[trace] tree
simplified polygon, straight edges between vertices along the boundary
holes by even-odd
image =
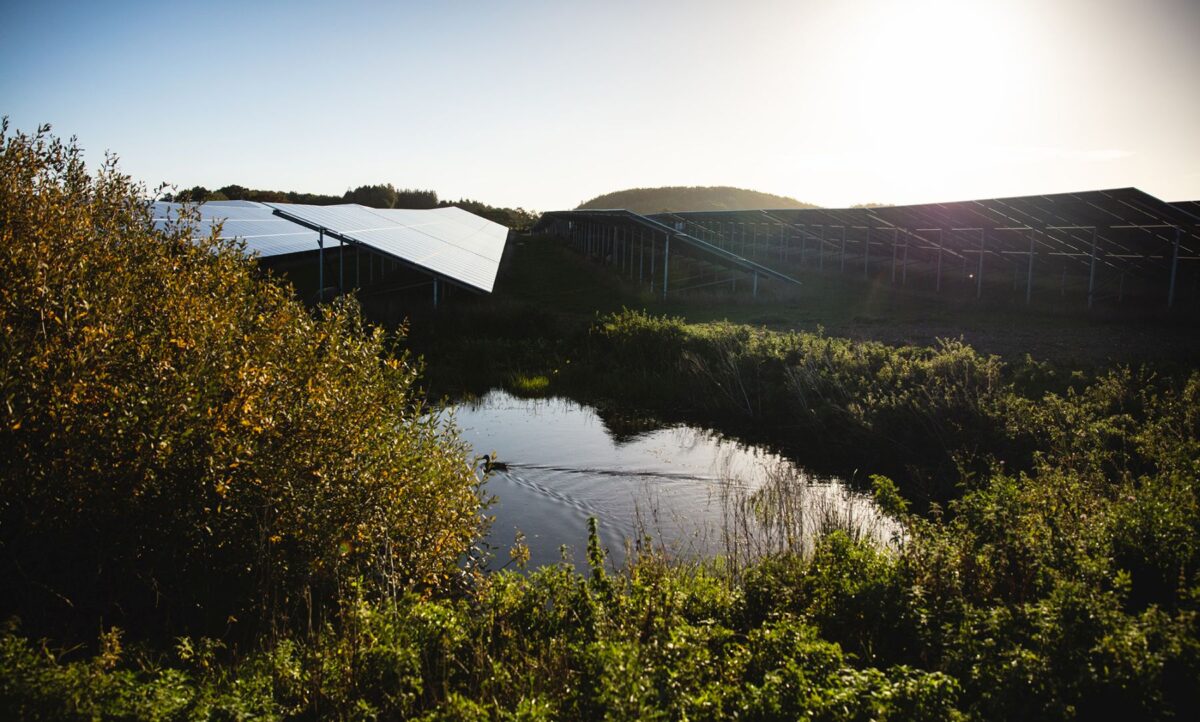
[[[346,192],[344,202],[359,204],[374,208],[394,208],[397,197],[397,190],[390,184],[382,185],[365,185]]]
[[[234,184],[228,185],[218,189],[217,193],[224,195],[227,200],[246,200],[250,199],[251,192],[249,188]]]

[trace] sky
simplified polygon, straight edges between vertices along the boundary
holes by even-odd
[[[180,187],[228,185],[337,194],[358,185],[380,183],[438,191],[439,197],[540,210],[567,209],[606,191],[667,185],[731,185],[775,193],[834,208],[862,202],[915,203],[1135,186],[1168,201],[1200,198],[1200,0],[490,0],[403,2],[60,2],[6,2],[0,32],[0,112],[19,131],[49,122],[59,136],[76,136],[92,162],[116,152],[124,172],[152,187],[164,182]]]

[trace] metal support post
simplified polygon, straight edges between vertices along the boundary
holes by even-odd
[[[941,227],[938,230],[938,235],[937,249],[938,251],[935,290],[940,293],[941,279],[942,261],[943,233]]]
[[[1170,275],[1170,280],[1168,294],[1168,301],[1167,306],[1169,310],[1172,307],[1174,302],[1176,286],[1177,267],[1179,258],[1180,245],[1182,228],[1176,227],[1175,232],[1174,245]]]
[[[891,282],[894,286],[896,279],[896,266],[898,242],[898,229],[894,228],[893,231],[893,249],[891,269]]]
[[[846,226],[843,224],[841,231],[840,267],[838,272],[844,273],[845,268],[846,248]]]
[[[652,231],[651,235],[650,266],[649,276],[650,282],[650,290],[653,294],[656,274],[656,264],[657,250],[656,235]]]
[[[1034,231],[1031,227],[1028,231],[1030,243],[1029,248],[1029,255],[1027,271],[1026,297],[1025,301],[1027,306],[1031,303],[1031,297],[1035,251],[1035,242]]]
[[[872,228],[868,225],[864,242],[864,280],[869,279],[869,258],[871,234]]]
[[[438,279],[435,277],[433,280],[433,308],[436,309],[438,308],[439,296],[439,286]]]
[[[638,275],[639,284],[643,282],[644,260],[644,230],[639,229],[638,238],[638,252],[639,256]]]
[[[753,284],[752,297],[756,299],[757,298],[758,282],[758,275],[756,271],[752,273],[753,280]]]
[[[318,295],[319,301],[323,302],[324,298],[323,294],[324,286],[324,233],[323,229],[319,229],[319,235],[318,239],[319,247],[319,267],[318,282],[319,286]]]
[[[826,226],[822,223],[821,230],[819,258],[819,271],[823,272],[826,231]]]
[[[978,261],[977,280],[977,299],[981,298],[984,263],[984,256],[986,240],[986,229],[981,227],[980,246],[980,253]]]
[[[1097,255],[1098,228],[1093,226],[1093,232],[1091,254],[1089,270],[1089,279],[1087,299],[1087,309],[1093,308],[1094,298],[1095,276],[1096,269]]]
[[[665,237],[663,260],[663,275],[662,292],[664,301],[667,298],[669,274],[669,246],[670,234],[666,232]]]
[[[344,241],[339,238],[339,296],[345,292],[344,285]]]

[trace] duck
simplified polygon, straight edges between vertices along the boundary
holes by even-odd
[[[485,472],[500,471],[508,471],[508,463],[500,461],[489,455],[484,455],[482,458],[482,467]]]

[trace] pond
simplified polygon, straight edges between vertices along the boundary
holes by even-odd
[[[898,534],[897,524],[876,508],[870,497],[850,489],[842,480],[813,476],[793,462],[767,450],[739,443],[709,430],[684,425],[662,426],[609,417],[607,421],[594,409],[564,398],[523,399],[496,389],[475,402],[458,406],[454,416],[464,438],[478,455],[492,454],[508,466],[490,473],[485,489],[496,500],[487,513],[495,518],[486,542],[495,550],[493,568],[504,566],[518,529],[524,533],[532,567],[560,562],[564,557],[579,568],[585,564],[588,517],[599,520],[600,537],[612,563],[619,564],[626,558],[627,544],[646,537],[675,557],[745,554],[781,546],[804,547],[818,530],[836,527],[889,544]]]

